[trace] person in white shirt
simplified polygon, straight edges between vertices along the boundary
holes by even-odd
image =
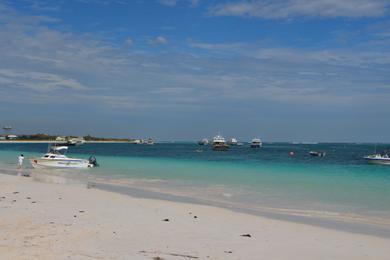
[[[21,169],[23,165],[23,163],[24,157],[22,153],[18,158],[18,168]]]

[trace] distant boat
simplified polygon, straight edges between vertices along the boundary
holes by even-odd
[[[3,129],[3,130],[8,131],[12,130],[12,126],[6,125],[8,126],[4,126]]]
[[[202,140],[198,141],[198,145],[208,145],[209,142],[208,139],[204,138]]]
[[[238,142],[236,138],[235,138],[231,138],[229,142],[228,141],[229,145],[233,145],[231,146],[236,145],[238,144]]]
[[[364,159],[369,163],[373,164],[390,165],[390,158],[388,154],[386,153],[380,153],[382,154],[377,154],[365,156]]]
[[[131,144],[144,144],[144,140],[142,139],[133,139],[128,142]]]
[[[34,158],[30,159],[31,165],[35,168],[48,168],[46,167],[53,168],[88,168],[97,167],[98,165],[95,157],[91,156],[88,160],[75,158],[70,158],[65,155],[68,149],[68,146],[49,146],[49,151],[45,155],[40,158]]]
[[[153,139],[151,138],[149,138],[146,142],[147,145],[154,145],[155,143]]]
[[[254,138],[253,140],[252,138],[251,145],[250,144],[251,148],[260,148],[262,146],[262,142],[261,139],[257,138]]]
[[[225,142],[227,141],[222,136],[218,134],[218,135],[214,137],[212,142],[213,150],[218,151],[225,151],[229,149],[229,145]]]
[[[314,157],[325,157],[326,155],[326,153],[324,152],[314,151],[310,151],[309,154]]]
[[[68,139],[67,144],[67,146],[77,146],[85,144],[85,140],[81,137],[77,138],[74,138]]]

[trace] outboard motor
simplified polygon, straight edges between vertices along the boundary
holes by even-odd
[[[94,156],[90,156],[88,160],[90,164],[91,164],[95,167],[98,167],[99,165],[97,162],[96,158]]]

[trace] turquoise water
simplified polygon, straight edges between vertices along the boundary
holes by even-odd
[[[304,210],[327,211],[380,217],[390,220],[390,166],[372,165],[366,164],[362,157],[377,150],[386,149],[389,145],[376,146],[368,144],[292,144],[284,143],[266,144],[260,149],[252,149],[247,145],[235,147],[226,152],[215,152],[209,147],[202,147],[189,143],[166,143],[152,146],[121,144],[90,144],[70,148],[69,156],[87,158],[91,155],[95,155],[101,167],[93,169],[74,171],[70,174],[85,175],[85,170],[91,178],[103,178],[107,180],[115,180],[125,183],[138,180],[137,185],[165,191],[174,191],[200,197],[252,206]],[[27,156],[39,156],[46,151],[47,144],[0,144],[0,161],[2,165],[13,167],[19,154],[23,153]],[[311,150],[325,151],[328,155],[323,158],[310,157],[307,153]],[[294,151],[296,156],[289,156],[289,151]]]

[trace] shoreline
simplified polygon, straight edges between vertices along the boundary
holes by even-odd
[[[74,176],[65,172],[45,172],[44,169],[35,169],[25,168],[21,171],[13,168],[0,168],[0,174],[5,174],[14,176],[23,172],[33,175],[34,180],[40,182],[71,184],[77,184],[85,186],[90,186],[96,189],[124,195],[134,198],[159,200],[171,202],[186,203],[205,206],[215,207],[241,213],[273,219],[298,223],[337,230],[341,230],[352,233],[376,236],[386,238],[390,238],[390,219],[385,216],[361,214],[320,209],[315,210],[311,209],[277,207],[269,205],[253,205],[225,200],[222,200],[215,197],[199,196],[193,193],[183,193],[183,190],[178,190],[174,187],[161,186],[160,181],[164,182],[167,180],[159,179],[126,179],[126,182],[116,179],[108,179],[102,176],[99,177],[87,175],[83,176]],[[157,182],[157,185],[152,184]]]
[[[29,144],[36,143],[61,143],[60,141],[46,140],[0,140],[0,144],[13,143]],[[85,141],[85,143],[129,143],[129,141]]]
[[[239,212],[220,207],[150,198],[141,198],[108,191],[82,183],[61,183],[61,179],[52,179],[52,183],[40,182],[30,178],[0,174],[0,212],[2,216],[0,225],[4,231],[0,235],[0,255],[11,258],[27,258],[31,259],[76,257],[81,259],[88,258],[152,259],[158,257],[165,259],[282,259],[368,259],[386,259],[390,253],[390,239],[311,225],[311,223],[300,223]]]
[[[175,194],[163,191],[156,191],[148,189],[142,187],[138,188],[130,186],[125,186],[109,183],[89,181],[87,185],[91,185],[97,189],[122,194],[132,197],[143,199],[152,199],[173,202],[194,204],[219,208],[260,217],[264,217],[272,219],[304,224],[308,225],[336,230],[340,230],[352,233],[376,236],[386,238],[390,238],[390,220],[386,219],[386,222],[381,222],[382,218],[369,218],[364,215],[344,215],[337,212],[319,211],[263,207],[253,208],[221,201],[193,197],[179,194]]]

